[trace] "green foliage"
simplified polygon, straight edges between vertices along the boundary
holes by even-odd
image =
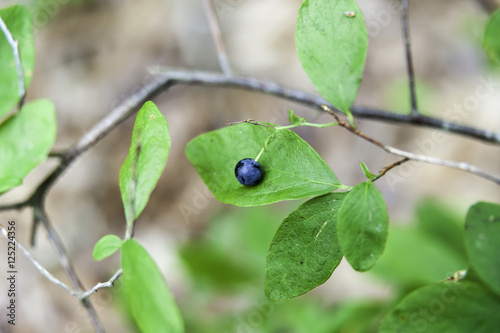
[[[337,225],[339,243],[346,258],[354,269],[360,271],[365,271],[371,268],[381,255],[384,250],[387,235],[389,219],[385,202],[381,194],[372,182],[358,183],[347,195],[343,202],[339,213]]]
[[[205,233],[206,237],[196,238],[181,247],[179,253],[184,264],[196,286],[206,292],[216,292],[230,293],[238,290],[243,287],[254,287],[261,284],[262,274],[265,263],[265,256],[281,216],[272,206],[245,208],[245,213],[241,215],[241,210],[235,209],[225,209],[212,218]]]
[[[293,125],[299,124],[301,123],[305,123],[306,121],[306,119],[302,117],[296,116],[291,108],[289,111],[289,122]]]
[[[25,104],[21,110],[7,119],[0,127],[0,194],[9,190],[12,188],[21,184],[23,179],[29,172],[46,159],[56,137],[56,120],[55,111],[53,103],[44,99]]]
[[[500,65],[500,39],[498,38],[500,29],[500,10],[496,10],[490,17],[486,26],[483,39],[483,46],[490,60],[495,64]]]
[[[132,239],[128,239],[122,245],[122,262],[123,276],[122,274],[124,292],[134,320],[142,333],[171,333],[184,332],[184,326],[182,318],[173,296],[167,286],[163,277],[156,264],[145,249],[136,241]]]
[[[102,260],[110,256],[114,253],[121,248],[123,242],[118,236],[114,235],[106,235],[99,240],[94,247],[93,256],[96,261]]]
[[[329,167],[313,148],[292,131],[286,130],[277,130],[270,126],[247,124],[238,124],[200,135],[187,144],[186,151],[187,157],[194,166],[205,183],[219,201],[239,206],[254,206],[268,204],[279,201],[305,198],[324,194],[343,187]],[[258,155],[264,174],[264,179],[259,185],[251,187],[242,186],[235,178],[234,169],[238,161],[244,158],[256,158]]]
[[[170,149],[171,141],[168,129],[168,123],[164,117],[153,102],[146,102],[140,110],[137,116],[132,135],[132,141],[128,155],[120,171],[120,189],[125,210],[127,225],[130,225],[141,213],[145,207],[149,199],[151,193],[155,187],[165,167]]]
[[[26,89],[31,81],[34,69],[35,55],[32,20],[30,11],[25,6],[15,5],[0,10],[0,15],[14,39],[18,41],[18,45],[22,70],[23,68],[24,84]],[[19,82],[18,71],[15,60],[13,50],[6,37],[0,29],[0,121],[17,104],[22,96],[19,95]]]
[[[500,295],[500,258],[499,254],[500,246],[500,205],[486,202],[481,202],[472,206],[467,213],[465,224],[465,243],[468,256],[472,266],[479,277],[487,286]]]
[[[286,205],[274,205],[246,208],[243,213],[241,209],[225,206],[210,219],[206,231],[201,235],[194,237],[182,246],[181,257],[186,266],[193,288],[181,309],[185,319],[187,332],[219,333],[224,332],[254,332],[265,333],[288,332],[312,332],[317,333],[348,332],[359,333],[376,331],[382,317],[389,310],[384,302],[375,301],[341,302],[334,306],[326,305],[319,294],[312,293],[284,301],[272,302],[262,297],[262,277],[264,273],[265,257],[279,222],[293,206],[293,202],[287,202]],[[214,304],[220,304],[221,300],[226,304],[247,304],[243,307],[235,306],[221,307],[214,313]],[[213,261],[219,265],[212,269],[208,268]],[[185,249],[189,249],[189,258],[184,255]],[[242,269],[241,274],[234,274],[238,269]]]
[[[374,179],[376,176],[375,174],[371,173],[365,163],[360,161],[360,165],[363,172],[366,177],[370,180]]]
[[[442,280],[448,277],[450,273],[467,267],[467,262],[464,257],[460,256],[451,248],[449,243],[444,240],[437,239],[435,234],[431,235],[426,233],[419,227],[400,227],[396,226],[389,229],[388,238],[384,253],[373,269],[373,273],[382,279],[396,284],[404,290],[411,289]]]
[[[433,199],[427,199],[421,201],[417,206],[416,212],[417,224],[417,228],[427,235],[427,236],[444,244],[453,252],[465,260],[466,256],[466,252],[464,242],[463,217],[459,216],[450,208],[446,208],[443,204]]]
[[[419,203],[416,212],[416,222],[409,226],[390,226],[384,254],[377,263],[372,272],[382,279],[397,285],[401,290],[405,291],[448,278],[454,272],[466,268],[468,264],[464,247],[462,226],[463,222],[441,204],[434,199],[427,199]]]
[[[464,281],[460,282],[446,282],[430,285],[419,289],[406,296],[389,314],[384,320],[380,328],[380,333],[405,332],[446,332],[467,333],[471,332],[484,333],[496,332],[500,331],[500,299],[475,282]]]
[[[342,254],[337,239],[336,225],[338,212],[346,193],[331,193],[326,195],[314,198],[301,205],[284,220],[273,239],[267,256],[265,294],[272,300],[279,300],[294,297],[305,293],[325,282],[331,275],[342,259]]]
[[[337,108],[347,113],[356,96],[362,77],[367,51],[368,41],[367,32],[362,13],[355,0],[324,1],[320,0],[305,0],[300,8],[297,21],[296,34],[296,43],[297,51],[301,64],[310,79],[320,94]],[[350,17],[346,12],[355,12],[355,17]]]

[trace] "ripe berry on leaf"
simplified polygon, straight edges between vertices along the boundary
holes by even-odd
[[[249,186],[254,186],[260,183],[263,177],[263,172],[261,167],[259,163],[253,159],[249,158],[245,158],[238,162],[235,168],[235,175],[237,179],[242,185]]]

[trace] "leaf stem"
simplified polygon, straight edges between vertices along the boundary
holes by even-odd
[[[259,159],[263,152],[264,152],[265,146],[264,146],[259,153],[255,159],[255,160],[257,163]]]
[[[324,128],[338,125],[338,122],[334,122],[325,124],[312,123],[306,122],[301,122],[303,123],[299,123],[283,126],[279,126],[275,127],[277,131],[278,130],[289,129],[302,126],[306,126],[320,128]]]

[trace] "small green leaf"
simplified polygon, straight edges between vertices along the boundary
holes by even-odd
[[[279,201],[304,198],[325,194],[337,189],[342,186],[330,168],[314,149],[292,131],[286,130],[276,130],[272,127],[249,124],[240,124],[227,127],[198,136],[189,143],[186,148],[186,155],[194,166],[205,183],[219,201],[239,206],[253,206],[269,204]],[[264,178],[258,186],[247,187],[240,184],[235,177],[234,169],[239,160],[246,158],[256,158],[262,150],[259,161],[264,173]]]
[[[130,225],[141,213],[145,207],[149,199],[151,193],[155,187],[166,165],[171,143],[167,121],[153,102],[146,102],[140,110],[137,116],[132,135],[132,141],[128,155],[120,171],[120,189],[125,210],[127,225]]]
[[[481,202],[471,206],[466,216],[465,229],[465,242],[466,248],[470,262],[475,271],[484,282],[500,296],[500,257],[499,253],[500,245],[500,205],[485,202]]]
[[[371,180],[376,177],[376,175],[370,172],[366,164],[361,161],[360,160],[360,165],[363,172],[366,177],[370,180]]]
[[[118,236],[114,235],[106,235],[99,240],[94,247],[93,256],[96,261],[102,260],[110,256],[114,253],[121,248],[123,242]]]
[[[356,96],[362,78],[368,43],[367,32],[362,13],[355,0],[338,0],[334,1],[312,0],[305,0],[299,10],[296,29],[296,42],[297,52],[302,66],[310,79],[320,94],[337,108],[347,113]],[[354,12],[356,16],[346,15],[346,12]]]
[[[496,64],[500,66],[500,40],[498,37],[500,29],[500,10],[496,10],[490,17],[487,23],[483,39],[483,47],[491,61]]]
[[[380,333],[407,332],[423,332],[488,333],[500,331],[500,300],[475,282],[462,281],[458,283],[454,282],[445,282],[420,288],[406,296],[384,319],[380,328]]]
[[[372,182],[360,183],[353,187],[344,200],[341,207],[338,218],[337,226],[339,242],[346,258],[353,268],[358,271],[365,271],[371,268],[382,254],[386,243],[388,226],[389,219],[384,199],[381,194]]]
[[[307,122],[306,121],[306,119],[302,117],[296,116],[291,108],[289,111],[289,122],[293,125],[303,123]]]
[[[170,291],[162,275],[155,262],[144,248],[137,242],[133,239],[129,239],[122,243],[122,264],[123,276],[122,274],[124,292],[134,320],[142,333],[171,333],[184,332],[184,325],[180,312]]]
[[[5,121],[0,127],[0,194],[5,192],[16,186],[22,184],[22,180],[29,172],[46,159],[56,137],[56,118],[54,105],[48,100],[38,100],[25,104],[20,111]]]
[[[273,301],[299,296],[324,283],[331,275],[342,259],[342,254],[337,239],[336,227],[338,210],[346,193],[331,193],[326,195],[314,198],[301,205],[284,220],[273,238],[267,257],[265,289],[266,296]]]
[[[18,46],[20,55],[21,65],[23,69],[24,83],[26,89],[29,85],[33,75],[35,56],[35,52],[32,21],[30,12],[26,7],[19,5],[15,5],[0,10],[0,15],[14,39],[18,41]],[[14,106],[18,103],[21,97],[19,94],[19,79],[18,72],[12,48],[3,32],[0,29],[0,120],[11,111]]]

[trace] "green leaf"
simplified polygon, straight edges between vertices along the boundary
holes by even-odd
[[[420,288],[406,296],[386,317],[383,321],[380,328],[380,333],[407,332],[423,332],[488,333],[500,331],[500,300],[477,283],[464,281],[459,283],[453,282],[445,282]]]
[[[466,248],[470,262],[475,271],[488,286],[500,296],[500,258],[499,254],[500,248],[500,205],[485,202],[481,202],[472,206],[467,213],[465,225],[465,242]]]
[[[20,55],[21,65],[23,69],[24,83],[25,88],[27,88],[32,78],[34,68],[35,54],[32,19],[30,11],[26,7],[19,5],[15,5],[0,10],[0,15],[14,39],[18,41],[18,46]],[[12,48],[3,32],[0,29],[0,119],[10,112],[19,101],[21,97],[19,94],[19,79],[18,72]]]
[[[274,236],[267,256],[265,290],[266,296],[273,301],[299,296],[324,283],[331,275],[342,259],[342,253],[337,241],[336,228],[338,210],[346,193],[331,193],[326,195],[313,198],[300,206],[285,219]]]
[[[339,213],[337,226],[339,242],[343,252],[350,265],[357,271],[366,271],[372,267],[384,251],[385,243],[387,239],[387,232],[389,219],[384,199],[380,193],[372,182],[360,183],[353,187],[344,200]]]
[[[500,66],[500,39],[498,38],[498,34],[500,30],[500,10],[498,10],[492,14],[489,19],[487,23],[483,39],[483,47],[491,61],[496,64]]]
[[[368,38],[362,13],[355,0],[338,0],[334,1],[312,0],[305,0],[299,10],[296,29],[296,47],[301,64],[310,79],[320,94],[337,108],[347,113],[356,96],[362,77],[367,52]],[[355,12],[355,17],[349,17],[345,12]]]
[[[366,177],[370,180],[371,180],[376,177],[376,175],[370,172],[368,168],[365,163],[364,163],[360,161],[360,165],[363,172]]]
[[[175,333],[184,331],[184,325],[180,312],[170,291],[161,273],[156,264],[149,254],[139,243],[132,239],[129,239],[122,243],[122,257],[123,283],[124,293],[128,303],[134,320],[142,333]]]
[[[189,142],[186,148],[186,155],[210,190],[219,201],[239,206],[252,206],[263,205],[285,200],[298,199],[321,195],[343,187],[330,168],[314,149],[292,131],[286,130],[276,130],[272,127],[249,124],[240,124],[227,127],[201,135]],[[240,184],[235,177],[234,169],[239,160],[246,158],[256,158],[262,150],[259,160],[264,173],[263,181],[259,185],[251,187],[246,187]]]
[[[123,241],[118,236],[114,235],[106,235],[99,240],[94,247],[93,256],[96,261],[102,260],[110,256],[120,249],[122,245]]]
[[[6,120],[0,127],[0,193],[4,193],[12,188],[21,184],[23,179],[29,172],[46,159],[56,137],[56,123],[55,108],[51,101],[45,99],[38,100],[25,104],[20,111]]]
[[[120,171],[120,189],[125,210],[127,224],[130,225],[141,213],[145,207],[149,199],[151,193],[155,187],[166,165],[171,143],[167,121],[153,102],[146,102],[140,110],[137,116],[132,135],[132,141],[128,155]]]
[[[293,125],[301,123],[305,123],[306,121],[306,119],[302,117],[296,116],[291,108],[289,111],[289,122]]]

